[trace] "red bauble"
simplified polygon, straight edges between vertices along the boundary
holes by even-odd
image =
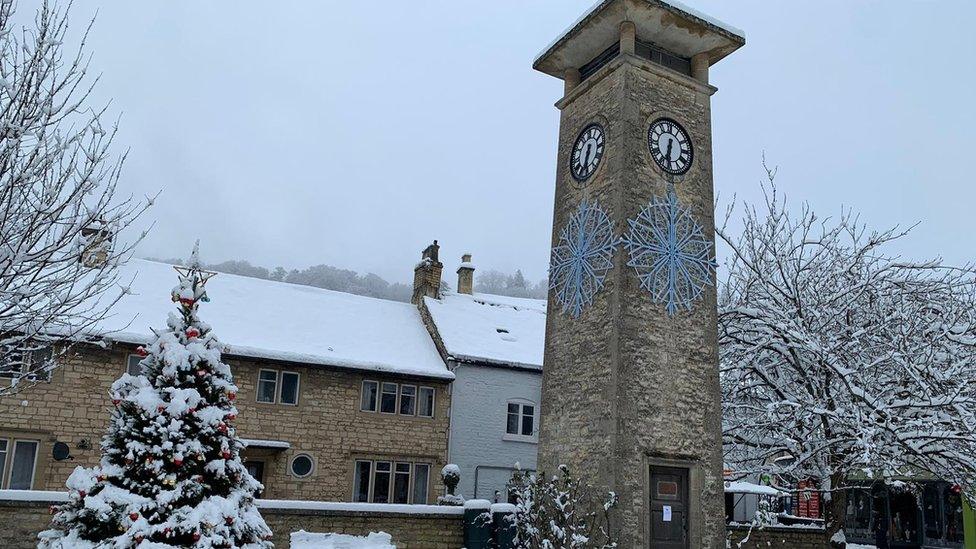
[[[157,411],[159,412],[163,412],[166,408],[166,406],[162,404],[161,404],[157,406]]]
[[[234,400],[236,399],[236,394],[235,392],[231,392],[227,394],[228,399],[233,401]]]
[[[206,370],[202,369],[198,369],[195,374],[199,377],[202,377],[207,374]]]
[[[139,514],[135,512],[133,512],[129,514],[129,518],[133,521],[135,521],[139,518]]]
[[[181,466],[183,462],[183,460],[179,458],[177,458],[173,460],[173,464],[178,467],[179,466]]]
[[[200,540],[201,536],[199,532],[194,532],[192,536],[193,541],[196,542]]]
[[[187,337],[191,338],[195,338],[199,336],[200,335],[200,331],[193,327],[191,327],[187,329],[185,333],[186,333]]]
[[[99,482],[103,481],[106,479],[105,475],[99,475],[96,477]]]
[[[165,527],[163,531],[164,536],[169,538],[172,532],[171,528],[167,527]]]
[[[137,544],[140,543],[144,540],[144,536],[140,535],[136,535],[134,538],[134,540]]]
[[[230,452],[225,450],[226,451],[223,451],[221,455],[222,455],[223,459],[230,459],[231,455],[231,453]]]
[[[85,498],[86,494],[86,491],[84,490],[80,490],[78,493],[79,498]]]
[[[222,422],[218,425],[217,429],[222,433],[226,433],[228,429],[226,424]]]
[[[50,505],[52,506],[49,506],[49,513],[51,514],[55,514],[58,510],[58,506],[54,505]]]
[[[233,517],[227,516],[229,517],[225,517],[225,521],[227,525],[231,525],[234,521]]]
[[[138,356],[145,357],[149,355],[148,351],[142,346],[138,346],[135,351]]]
[[[122,400],[116,398],[112,399],[113,406],[118,406]]]
[[[237,418],[236,414],[232,413],[231,413],[226,416],[227,421],[228,420],[233,420]]]

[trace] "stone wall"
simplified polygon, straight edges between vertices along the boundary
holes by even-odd
[[[772,526],[759,529],[752,529],[748,526],[729,526],[728,530],[730,542],[729,546],[735,549],[825,549],[830,547],[827,537],[823,529],[795,527],[780,527]]]
[[[398,549],[457,549],[463,546],[463,510],[457,507],[451,508],[424,506],[424,512],[356,511],[364,504],[337,504],[314,502],[289,502],[306,508],[284,508],[276,501],[262,500],[259,505],[263,517],[274,533],[273,541],[277,549],[288,549],[290,532],[304,529],[309,532],[330,532],[360,535],[381,531],[389,533]],[[49,528],[50,517],[49,506],[61,502],[65,493],[49,493],[50,497],[32,501],[21,501],[6,499],[0,494],[0,547],[7,549],[32,549],[36,547],[37,533]]]
[[[265,498],[352,501],[354,460],[358,458],[430,463],[428,502],[434,502],[441,488],[437,473],[446,462],[449,422],[450,394],[448,382],[388,374],[378,375],[357,370],[281,363],[226,357],[240,390],[236,402],[239,412],[235,423],[239,437],[289,442],[290,448],[282,450],[248,448],[242,457],[264,463]],[[75,467],[96,465],[100,457],[99,444],[108,423],[112,406],[109,395],[110,385],[124,372],[127,356],[135,350],[133,345],[117,344],[106,350],[92,346],[79,347],[76,353],[62,361],[62,366],[54,371],[51,379],[12,396],[0,398],[0,439],[27,439],[40,441],[33,490],[63,490],[66,478]],[[433,419],[360,411],[360,393],[363,379],[433,387],[435,391],[435,413]],[[258,403],[255,388],[260,368],[300,373],[300,394],[298,406]],[[302,479],[289,474],[290,458],[301,452],[311,456],[315,465],[312,474]],[[68,443],[72,459],[60,461],[51,460],[52,444],[57,441]]]

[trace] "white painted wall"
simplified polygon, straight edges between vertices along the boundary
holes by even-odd
[[[462,364],[453,368],[456,378],[452,385],[452,400],[449,461],[458,465],[461,470],[460,492],[466,499],[479,498],[494,500],[495,490],[501,491],[501,501],[506,501],[506,486],[516,461],[525,470],[535,470],[538,443],[508,440],[506,435],[507,403],[513,399],[535,403],[535,425],[538,430],[539,407],[541,396],[541,372]]]

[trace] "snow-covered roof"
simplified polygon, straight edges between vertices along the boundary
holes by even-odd
[[[727,493],[750,494],[773,496],[783,496],[787,494],[770,486],[765,486],[743,481],[726,481],[724,491]]]
[[[487,363],[534,369],[542,369],[546,318],[546,301],[542,300],[508,297],[477,293],[472,295],[445,292],[441,299],[425,298],[425,304],[447,353],[457,361]]]
[[[643,0],[632,2],[617,0],[597,0],[594,4],[537,54],[533,62],[533,68],[562,79],[565,68],[578,68],[601,52],[614,41],[619,39],[619,22],[632,20],[638,27],[638,36],[676,53],[690,58],[697,53],[708,52],[712,65],[745,43],[745,32],[688,6],[677,0]],[[700,29],[693,29],[661,14],[669,14],[697,25]],[[564,48],[571,37],[580,37],[568,51]]]
[[[246,447],[255,448],[275,449],[284,450],[289,449],[291,446],[289,442],[283,441],[259,439],[241,439],[241,441]]]
[[[310,287],[221,273],[206,283],[210,302],[200,305],[200,317],[212,326],[216,335],[225,346],[225,353],[232,355],[447,379],[454,377],[442,360],[414,305]],[[169,293],[177,283],[177,275],[171,265],[134,258],[120,269],[120,281],[132,280],[131,294],[123,297],[113,310],[112,315],[98,326],[99,332],[108,333],[108,339],[132,343],[148,343],[152,337],[151,327],[164,327],[168,314],[177,312]]]

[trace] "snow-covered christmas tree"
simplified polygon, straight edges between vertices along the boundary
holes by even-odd
[[[171,295],[180,312],[169,315],[168,326],[148,348],[140,348],[142,375],[124,375],[111,386],[114,408],[110,426],[102,444],[101,465],[86,469],[78,466],[67,481],[71,502],[54,508],[53,529],[40,533],[40,548],[76,549],[102,547],[146,549],[169,546],[212,548],[269,548],[271,532],[254,504],[254,495],[261,485],[246,471],[238,455],[243,446],[232,425],[237,413],[234,401],[237,391],[229,367],[221,361],[220,345],[208,325],[197,317],[198,304],[208,301],[205,284],[214,273],[201,270],[195,246],[189,266],[176,268],[181,276]]]

